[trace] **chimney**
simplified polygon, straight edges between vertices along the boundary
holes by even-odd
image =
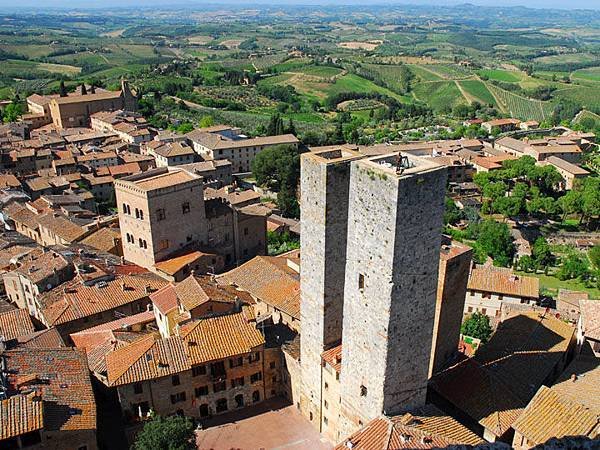
[[[127,287],[124,281],[122,281],[121,284],[121,288],[124,293],[127,289]]]

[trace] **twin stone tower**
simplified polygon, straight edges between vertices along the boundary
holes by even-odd
[[[355,151],[335,148],[303,154],[301,161],[301,363],[302,380],[301,410],[322,432],[325,425],[329,428],[327,434],[335,440],[349,435],[381,414],[391,415],[425,403],[434,321],[446,181],[446,169],[426,159],[396,153],[366,158]],[[322,352],[341,344],[342,351],[337,411],[337,417],[325,417],[328,404],[324,398]]]

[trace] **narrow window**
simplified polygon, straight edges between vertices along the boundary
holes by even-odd
[[[359,274],[358,283],[359,290],[364,290],[365,284],[365,278],[363,274]]]

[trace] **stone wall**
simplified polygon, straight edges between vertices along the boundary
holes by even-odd
[[[466,291],[471,264],[473,250],[467,246],[453,243],[450,247],[443,246],[439,266],[438,288],[437,293],[433,339],[429,376],[446,368],[448,363],[457,353],[464,307]]]
[[[304,154],[301,160],[301,196],[302,200],[301,215],[302,230],[301,237],[301,321],[302,325],[301,342],[301,361],[308,417],[313,418],[313,422],[318,428],[321,421],[321,353],[326,349],[338,343],[342,336],[344,289],[350,172],[350,162],[360,157],[353,152],[327,151]]]
[[[341,385],[342,409],[341,435],[348,435],[382,413],[393,414],[407,408],[424,404],[427,384],[433,330],[446,179],[446,169],[424,159],[408,156],[414,166],[399,174],[395,171],[396,154],[352,162],[351,172],[343,333]]]

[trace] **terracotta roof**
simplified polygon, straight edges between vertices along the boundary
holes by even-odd
[[[115,99],[121,97],[122,93],[121,91],[112,92],[110,91],[105,91],[92,94],[91,93],[84,95],[71,94],[66,97],[56,97],[51,100],[59,104],[79,103],[110,99]]]
[[[219,134],[204,132],[200,129],[192,132],[186,135],[190,140],[212,150],[225,149],[233,149],[268,145],[289,144],[296,144],[300,142],[294,135],[290,134],[263,137],[259,137],[247,139],[231,139]]]
[[[83,244],[104,251],[108,251],[112,250],[116,246],[118,246],[118,242],[120,241],[121,237],[119,229],[107,227],[104,227],[91,234],[86,237],[80,241]]]
[[[468,289],[477,291],[494,293],[504,295],[533,298],[539,298],[539,278],[512,274],[511,270],[503,270],[499,268],[476,268],[471,271],[468,283]]]
[[[181,142],[167,142],[153,150],[157,154],[163,157],[168,158],[179,156],[183,156],[192,155],[196,152],[189,146]]]
[[[177,300],[177,295],[173,284],[168,284],[156,292],[151,294],[150,297],[154,307],[163,314],[165,315],[178,307]]]
[[[4,175],[0,175],[0,189],[9,188],[19,188],[21,187],[21,183],[19,181],[14,175],[10,174],[2,174]]]
[[[220,282],[232,284],[249,293],[254,297],[280,310],[296,319],[300,319],[300,287],[299,274],[287,266],[287,261],[283,258],[264,256],[259,256],[218,277]]]
[[[0,335],[6,340],[11,340],[21,336],[29,334],[35,331],[32,321],[26,309],[18,309],[1,313],[0,314]]]
[[[60,213],[52,212],[37,217],[37,221],[40,227],[47,229],[56,235],[68,242],[75,242],[83,237],[87,232],[84,228],[76,224]]]
[[[550,388],[543,385],[513,425],[513,428],[527,439],[531,445],[543,444],[552,438],[561,438],[567,436],[587,436],[591,438],[596,438],[600,432],[600,411],[590,410],[580,403],[562,395]]]
[[[245,312],[203,319],[188,323],[181,330],[181,335],[160,339],[153,334],[109,353],[106,357],[108,382],[110,386],[117,386],[161,377],[189,370],[194,365],[249,353],[264,344],[264,339],[253,321],[249,321]]]
[[[499,126],[512,124],[516,125],[521,123],[522,122],[518,119],[510,118],[502,118],[498,119],[494,119],[483,123],[489,124],[491,126]]]
[[[167,283],[156,275],[146,273],[144,274],[119,276],[109,281],[101,281],[92,286],[82,285],[76,280],[64,284],[64,291],[60,290],[60,286],[40,299],[42,305],[41,314],[48,326],[58,325],[102,312],[111,310],[123,305],[148,297],[147,286],[156,291]]]
[[[0,250],[0,269],[7,268],[12,264],[16,263],[28,254],[34,251],[39,251],[36,247],[20,245],[15,245],[10,247]]]
[[[194,262],[203,256],[208,255],[208,254],[198,251],[195,251],[185,254],[162,261],[155,264],[154,267],[158,270],[168,275],[174,275],[186,266]]]
[[[33,212],[21,204],[17,203],[12,203],[2,210],[7,213],[10,219],[12,219],[15,223],[22,224],[31,229],[38,229],[37,215]]]
[[[81,163],[82,162],[94,161],[108,159],[116,159],[117,157],[115,152],[110,151],[108,152],[91,152],[86,154],[82,156],[77,156],[77,161]]]
[[[585,300],[580,300],[581,317],[584,336],[595,340],[600,340],[600,300]]]
[[[98,325],[70,335],[71,338],[76,347],[86,349],[93,347],[103,340],[102,335],[111,333],[113,331],[128,331],[135,325],[143,325],[154,322],[155,318],[153,311],[145,311],[140,313],[124,317],[120,319]]]
[[[553,156],[550,156],[545,160],[549,163],[571,174],[576,175],[586,175],[590,173],[581,167],[576,165],[557,157]]]
[[[175,170],[155,175],[151,175],[146,178],[133,181],[136,186],[146,191],[150,191],[185,183],[191,181],[199,180],[199,177],[193,175],[184,170]]]
[[[42,397],[43,405],[43,421],[44,429],[48,431],[55,431],[96,430],[96,406],[86,361],[84,353],[71,348],[61,348],[59,349],[24,349],[10,350],[4,353],[7,363],[7,368],[13,372],[8,376],[9,394],[18,394],[19,387],[32,388]],[[27,383],[21,384],[20,380],[25,379]],[[41,376],[45,379],[40,382]]]
[[[0,401],[0,424],[3,424],[0,428],[0,440],[4,440],[42,429],[43,427],[43,402],[33,393],[26,395],[17,395]]]
[[[65,344],[56,328],[50,328],[31,333],[31,334],[21,336],[16,339],[15,346],[17,348],[56,348],[65,347]]]
[[[22,260],[20,265],[15,271],[17,272],[34,283],[38,284],[44,282],[50,277],[54,275],[54,271],[61,272],[67,269],[71,264],[61,255],[53,251],[31,253],[33,254]],[[42,290],[47,290],[47,286],[44,285]]]
[[[538,389],[553,372],[570,346],[575,330],[568,324],[549,315],[540,315],[534,312],[513,315],[501,323],[489,342],[480,348],[474,357],[463,361],[452,367],[434,376],[431,380],[431,387],[448,401],[497,436],[501,436],[509,429]]]
[[[321,354],[322,359],[331,365],[337,373],[341,373],[342,363],[342,345],[340,344],[326,351]]]
[[[353,450],[386,450],[409,449],[425,449],[444,448],[457,445],[477,445],[485,442],[477,435],[451,417],[444,414],[436,408],[429,404],[421,408],[413,410],[409,413],[391,417],[382,416],[371,421],[363,428],[335,447],[335,450],[347,450],[349,441]]]
[[[245,308],[242,312],[199,320],[185,324],[181,329],[181,336],[187,347],[191,365],[200,364],[237,355],[250,353],[266,343],[264,337],[256,327],[253,317],[248,315],[249,310]]]

